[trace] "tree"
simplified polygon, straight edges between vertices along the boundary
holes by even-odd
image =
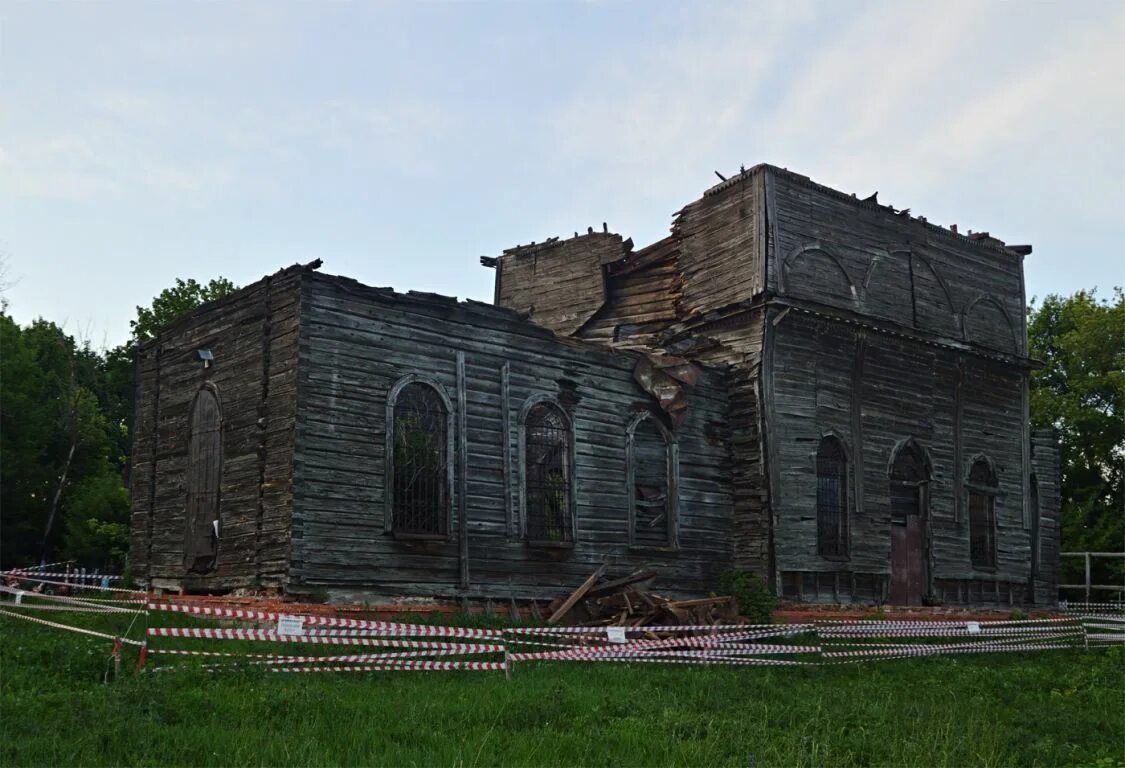
[[[1035,427],[1054,427],[1060,435],[1061,480],[1061,534],[1063,551],[1121,551],[1125,546],[1125,489],[1123,485],[1123,463],[1125,459],[1125,292],[1116,287],[1111,300],[1099,300],[1095,291],[1080,291],[1068,297],[1049,294],[1037,308],[1034,299],[1029,309],[1028,331],[1031,356],[1046,363],[1043,369],[1031,373],[1031,414]]]
[[[231,281],[221,276],[203,285],[192,279],[187,280],[177,279],[175,286],[164,290],[155,298],[149,307],[137,307],[137,318],[130,322],[132,333],[132,343],[136,344],[154,338],[160,328],[202,304],[219,299],[238,289]]]
[[[22,328],[9,316],[0,300],[0,424],[0,564],[4,567],[23,565],[60,554],[86,565],[117,568],[123,565],[128,541],[129,500],[125,477],[129,461],[128,423],[133,409],[132,360],[137,344],[155,337],[161,327],[201,304],[228,295],[236,287],[223,277],[202,285],[193,280],[181,280],[155,298],[150,307],[138,307],[130,342],[101,354],[75,339],[56,324],[40,319]]]

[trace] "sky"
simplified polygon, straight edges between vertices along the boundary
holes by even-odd
[[[178,279],[226,277],[241,285],[294,263],[323,259],[325,270],[375,285],[491,300],[493,271],[479,266],[479,256],[606,223],[640,247],[666,236],[674,213],[739,166],[770,162],[863,198],[878,189],[880,202],[1035,248],[1025,262],[1028,297],[1125,284],[1125,2],[896,3],[520,2],[21,3],[0,1],[0,255],[6,266],[8,312],[21,324],[44,316],[100,348],[125,342],[135,310]]]

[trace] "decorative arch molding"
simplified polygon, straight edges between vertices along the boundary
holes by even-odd
[[[438,396],[443,407],[445,418],[444,459],[445,467],[444,475],[445,501],[444,532],[430,535],[413,535],[395,534],[407,538],[426,538],[447,539],[452,536],[452,517],[455,465],[454,459],[455,413],[453,403],[442,384],[434,378],[422,374],[410,373],[398,379],[388,392],[385,409],[384,429],[385,433],[384,514],[384,532],[389,535],[395,533],[394,519],[395,499],[395,408],[400,395],[408,386],[417,385],[428,387]]]
[[[519,487],[519,530],[526,541],[534,546],[572,547],[578,539],[576,492],[575,431],[571,414],[562,406],[556,397],[546,393],[534,393],[525,400],[520,410],[517,423],[518,441]],[[550,540],[537,536],[529,529],[528,458],[529,451],[528,422],[533,411],[539,406],[547,406],[559,417],[566,430],[562,467],[566,475],[566,527],[561,540]]]
[[[974,343],[1014,354],[1019,354],[1021,349],[1017,334],[1015,325],[1009,313],[1000,300],[996,296],[988,294],[980,294],[965,306],[961,318],[963,340],[969,343]],[[1005,325],[1006,333],[1002,333],[992,339],[988,338],[986,334],[979,332],[974,332],[972,318],[980,315],[979,308],[992,307],[994,311],[999,313]]]
[[[964,487],[999,495],[999,489],[1001,473],[1000,469],[993,459],[986,454],[978,452],[970,456],[965,463],[963,476],[966,480],[962,483]],[[972,470],[979,463],[983,463],[988,467],[991,483],[983,484],[972,482]]]
[[[922,443],[912,436],[896,441],[892,448],[887,465],[887,477],[893,477],[894,468],[901,454],[907,450],[915,450],[922,460],[925,477],[920,484],[927,484],[933,481],[934,475],[932,460],[930,452]]]
[[[636,434],[639,427],[648,421],[655,425],[664,442],[666,489],[665,514],[666,518],[666,535],[665,548],[678,549],[678,536],[679,510],[678,497],[679,475],[679,452],[678,437],[651,410],[636,413],[626,427],[626,481],[625,488],[628,502],[628,542],[631,547],[644,545],[637,538],[638,503],[636,482],[639,460],[636,454]]]
[[[861,305],[867,313],[887,317],[901,321],[901,297],[905,295],[914,304],[912,270],[910,262],[911,255],[910,251],[897,250],[893,251],[876,249],[871,251],[872,255],[865,272],[860,300]],[[905,256],[905,261],[894,257]]]
[[[905,249],[905,252],[909,253],[913,259],[925,266],[927,270],[931,273],[942,290],[945,300],[946,305],[950,313],[955,316],[957,312],[952,292],[947,282],[932,262],[929,257],[912,249]]]
[[[858,303],[860,296],[856,286],[839,257],[820,242],[816,241],[797,248],[783,259],[781,274],[781,293],[793,295],[793,275],[799,262],[803,260],[821,260],[827,262],[842,278],[846,287],[845,293],[853,304]],[[812,290],[813,294],[819,293]]]

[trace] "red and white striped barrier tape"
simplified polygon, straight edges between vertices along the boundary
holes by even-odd
[[[16,612],[0,609],[0,615],[5,615],[27,621],[51,627],[115,641],[119,640],[126,644],[137,646],[144,645],[141,641],[132,640],[127,638],[120,638],[115,635],[72,626],[24,615]]]
[[[73,589],[85,591],[92,590],[107,592],[125,593],[136,595],[144,595],[143,590],[138,590],[114,587],[108,587],[95,584],[79,584],[71,582],[65,582],[32,576],[19,575],[10,577],[22,581],[29,581],[41,583],[47,585],[67,587]]]
[[[149,602],[149,609],[169,612],[260,621],[277,621],[283,616],[301,619],[305,627],[333,627],[376,630],[383,633],[407,636],[423,636],[477,638],[500,638],[503,632],[498,630],[428,625],[416,625],[392,622],[342,618],[312,614],[287,614],[279,612],[221,608],[187,604]]]
[[[502,670],[506,668],[504,662],[467,662],[417,661],[411,662],[403,661],[402,662],[371,665],[293,666],[295,667],[269,668],[270,672],[284,673],[295,672],[307,673],[324,672],[360,672],[383,671],[481,671]]]
[[[149,627],[146,634],[151,637],[177,637],[182,638],[304,643],[323,645],[352,645],[374,647],[435,648],[458,648],[470,652],[503,652],[505,646],[501,644],[474,644],[440,643],[392,638],[357,638],[303,634],[299,635],[280,634],[271,630],[212,628],[191,628]]]
[[[826,651],[823,655],[827,659],[854,657],[891,658],[932,655],[943,655],[957,653],[1014,652],[1060,649],[1070,649],[1075,645],[1058,643],[1044,643],[1042,644],[1025,644],[994,646],[984,647],[971,645],[962,647],[948,647],[942,650],[930,650],[941,646],[908,646],[909,650],[890,652],[886,649],[879,649],[848,651]]]
[[[81,606],[102,611],[108,613],[141,613],[145,611],[120,607],[102,602],[65,596],[22,590],[0,584],[0,593],[14,595],[19,602],[11,605],[28,605],[24,600],[41,600],[69,605]],[[133,602],[131,601],[113,601],[116,602]]]
[[[121,576],[115,575],[92,573],[82,573],[77,571],[63,572],[30,571],[22,569],[13,569],[0,572],[0,578],[11,577],[23,579],[30,576],[39,577],[68,579],[77,582],[110,580],[109,581],[121,580]]]

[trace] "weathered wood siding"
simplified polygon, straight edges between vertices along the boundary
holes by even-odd
[[[1058,600],[1058,572],[1060,545],[1060,531],[1058,511],[1061,507],[1060,486],[1060,461],[1058,436],[1053,429],[1035,430],[1032,434],[1031,448],[1032,464],[1037,485],[1038,508],[1032,507],[1032,512],[1038,516],[1038,549],[1036,562],[1035,603],[1042,605],[1055,605]]]
[[[926,514],[927,597],[945,603],[1022,603],[1029,597],[1031,524],[1028,510],[1029,440],[1025,390],[1028,371],[1022,301],[1022,255],[988,241],[972,240],[852,198],[777,169],[769,169],[765,183],[770,234],[767,261],[771,321],[766,324],[768,446],[777,579],[785,596],[809,600],[882,600],[887,597],[891,567],[890,467],[897,449],[910,439],[924,451],[930,466]],[[850,468],[850,549],[846,561],[817,555],[815,454],[821,437],[836,435],[847,446]],[[995,568],[973,568],[970,558],[966,479],[973,460],[985,456],[997,470]]]
[[[397,596],[545,597],[577,585],[607,557],[621,570],[650,564],[658,569],[662,588],[677,594],[710,590],[731,558],[731,504],[725,387],[719,374],[706,371],[691,396],[688,419],[677,432],[679,448],[679,550],[629,549],[626,428],[637,413],[655,405],[633,380],[634,357],[559,338],[510,312],[478,303],[366,287],[346,279],[314,275],[307,281],[302,300],[301,368],[291,588],[326,592],[333,597]],[[403,541],[385,533],[386,397],[396,382],[413,373],[440,384],[456,407],[457,438],[452,531],[443,541]],[[529,398],[546,395],[561,405],[575,428],[576,542],[572,550],[529,547],[519,529],[519,413]],[[461,525],[467,525],[467,562],[462,560]],[[459,388],[457,355],[464,355],[463,386]]]
[[[495,305],[519,311],[539,325],[563,335],[575,334],[603,305],[606,298],[604,266],[624,258],[632,247],[631,241],[623,242],[620,235],[609,233],[592,233],[565,240],[554,239],[541,244],[522,246],[507,250],[499,258],[483,260],[495,268]]]
[[[972,343],[985,349],[1017,356],[1026,354],[1022,268],[1022,254],[1002,246],[995,238],[974,239],[905,215],[896,215],[888,206],[865,202],[773,167],[766,172],[767,215],[774,239],[767,257],[768,286],[772,294],[806,300],[947,339]]]
[[[283,586],[288,563],[288,534],[292,492],[293,418],[295,411],[299,282],[304,269],[295,267],[262,280],[223,299],[204,306],[161,330],[159,336],[139,349],[136,365],[136,400],[133,435],[131,563],[140,582],[171,588],[218,590],[249,586]],[[222,413],[218,552],[214,570],[204,575],[188,574],[184,565],[186,482],[192,402],[205,385],[216,392]],[[209,348],[215,357],[211,368],[204,368],[195,352]]]

